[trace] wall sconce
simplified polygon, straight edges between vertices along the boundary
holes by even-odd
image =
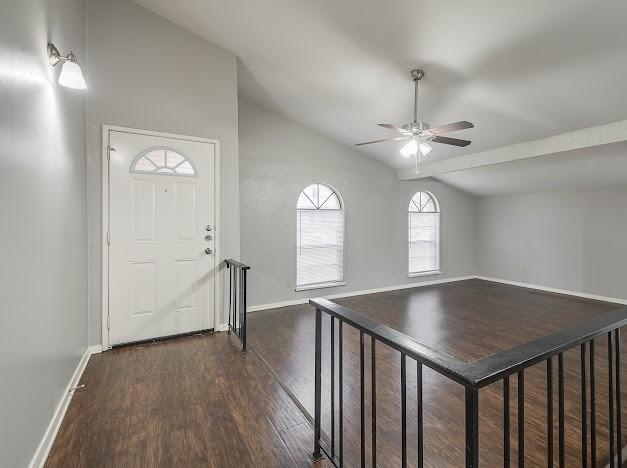
[[[49,62],[52,66],[56,66],[59,62],[63,61],[62,67],[58,82],[62,86],[74,89],[86,89],[86,83],[80,66],[75,55],[74,55],[72,51],[66,56],[60,55],[59,51],[52,43],[48,43],[47,47]]]

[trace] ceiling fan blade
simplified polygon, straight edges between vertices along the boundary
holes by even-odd
[[[441,143],[451,145],[462,147],[468,146],[471,142],[471,141],[453,138],[440,136],[437,136],[430,140],[431,141],[437,143]]]
[[[391,124],[379,123],[381,124],[377,124],[377,125],[397,132],[408,136],[412,135],[412,132],[409,131],[401,128],[397,126]]]
[[[436,135],[453,131],[463,130],[464,129],[473,128],[474,126],[473,124],[467,121],[462,121],[460,122],[453,123],[432,128],[429,129],[430,132]]]
[[[371,141],[360,143],[355,144],[356,146],[360,146],[365,145],[376,143],[390,141],[395,141],[404,140],[408,138],[408,136],[404,136],[406,137],[401,137],[384,139]]]

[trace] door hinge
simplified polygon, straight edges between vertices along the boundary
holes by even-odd
[[[112,151],[116,151],[114,147],[108,146],[107,149],[107,159],[110,160],[111,158],[111,153]]]
[[[107,245],[110,245],[110,232],[107,232],[107,240],[106,238]]]
[[[107,328],[109,331],[110,327],[110,315],[108,312],[107,319]]]

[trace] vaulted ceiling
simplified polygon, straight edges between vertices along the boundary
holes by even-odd
[[[239,85],[240,95],[346,145],[389,136],[390,132],[375,125],[380,122],[401,124],[412,120],[413,85],[409,77],[410,68],[421,67],[426,73],[421,92],[423,120],[435,125],[464,120],[472,121],[476,128],[449,135],[473,140],[465,149],[436,144],[428,159],[435,161],[533,140],[627,118],[627,1],[553,0],[506,1],[498,0],[453,1],[429,0],[176,0],[134,0],[141,5],[236,54],[240,58]],[[399,154],[397,142],[359,148],[361,152],[398,170],[412,165]],[[562,162],[569,161],[570,154],[561,154]]]

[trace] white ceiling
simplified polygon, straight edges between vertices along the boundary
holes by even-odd
[[[600,3],[587,0],[539,0],[521,1],[485,0],[446,2],[439,0],[263,0],[134,0],[135,2],[235,53],[239,58],[239,91],[244,97],[347,145],[393,135],[375,125],[380,122],[403,123],[412,119],[413,89],[408,70],[418,66],[427,72],[422,86],[423,120],[436,125],[462,120],[472,121],[476,128],[449,135],[473,140],[466,149],[434,144],[431,161],[482,151],[627,118],[627,93],[624,86],[627,73],[627,1],[609,0]],[[399,155],[397,143],[383,143],[358,150],[396,169],[408,168],[412,163]],[[454,184],[460,179],[453,175],[447,178]],[[570,155],[560,155],[564,163]]]

